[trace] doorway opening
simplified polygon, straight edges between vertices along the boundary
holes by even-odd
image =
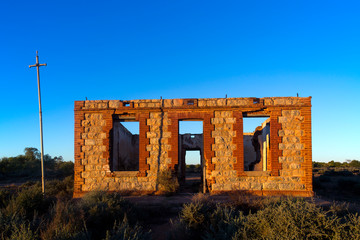
[[[183,191],[190,192],[196,192],[203,191],[202,188],[205,177],[203,176],[205,164],[203,164],[203,121],[185,120],[180,120],[179,123],[179,168],[178,177]]]

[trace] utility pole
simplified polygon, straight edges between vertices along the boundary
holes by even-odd
[[[43,147],[43,135],[42,118],[41,101],[40,82],[40,76],[39,67],[42,66],[47,66],[47,64],[39,64],[39,60],[38,51],[36,51],[36,64],[34,65],[29,65],[29,68],[33,67],[37,67],[37,75],[38,91],[39,109],[40,130],[40,134],[41,150],[41,163],[42,181],[42,193],[45,194],[45,189],[44,170]]]

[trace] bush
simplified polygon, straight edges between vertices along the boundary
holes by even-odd
[[[64,199],[72,199],[73,189],[74,180],[73,182],[73,176],[69,176],[64,179],[65,180],[59,181],[61,180],[56,180],[46,181],[45,184],[45,190],[46,196],[49,196]]]
[[[103,240],[142,240],[151,239],[150,235],[150,231],[148,232],[144,232],[143,228],[141,226],[137,225],[133,227],[130,226],[127,220],[127,218],[123,218],[125,219],[119,224],[115,222],[114,226],[112,230],[106,232],[106,238]]]
[[[205,203],[195,202],[185,205],[179,217],[179,223],[176,228],[186,232],[184,239],[188,238],[195,239],[360,239],[360,227],[359,216],[356,214],[344,213],[343,209],[339,210],[336,207],[326,211],[321,208],[316,207],[315,203],[309,202],[302,199],[290,199],[271,201],[265,205],[255,213],[250,212],[246,215],[243,211],[236,210],[236,206],[228,206],[218,205],[214,207]],[[180,239],[173,234],[172,234],[172,239]]]
[[[83,239],[90,239],[89,235],[86,228],[85,220],[83,212],[74,201],[58,201],[54,207],[50,211],[50,221],[45,227],[41,233],[41,238],[44,240]]]
[[[70,161],[65,162],[63,161],[59,161],[57,165],[57,169],[59,173],[59,175],[66,176],[72,176],[74,173],[74,163]]]
[[[249,214],[246,218],[244,229],[239,229],[234,236],[243,236],[252,239],[257,239],[265,236],[269,239],[303,239],[307,238],[314,239],[321,238],[325,236],[334,236],[333,233],[338,232],[337,228],[338,224],[336,216],[332,215],[327,216],[321,209],[316,207],[314,203],[309,203],[300,199],[288,199],[286,200],[271,204],[262,210],[260,210],[255,214]]]
[[[14,229],[21,225],[24,221],[22,217],[19,214],[15,213],[10,214],[6,213],[5,213],[4,209],[1,209],[0,214],[0,227],[1,239],[6,239],[11,236],[12,233]]]
[[[2,233],[1,238],[4,239],[36,239],[38,234],[37,230],[41,221],[39,215],[44,214],[48,209],[51,203],[52,202],[44,198],[42,194],[41,189],[38,184],[32,186],[23,188],[22,190],[12,195],[7,205],[0,209],[0,232]]]
[[[122,198],[118,193],[108,193],[98,191],[100,192],[91,192],[85,195],[81,200],[79,206],[84,213],[84,217],[86,224],[87,228],[91,234],[92,238],[99,239],[105,236],[106,230],[110,227],[114,225],[115,221],[122,222],[126,216],[130,224],[135,224],[136,220],[136,214],[135,210],[132,205],[127,201]]]
[[[238,192],[230,195],[234,203],[232,204],[235,208],[236,209],[242,211],[246,214],[250,213],[251,212],[253,213],[258,211],[258,210],[262,209],[267,205],[273,202],[279,201],[280,197],[267,197],[255,196],[247,192]]]
[[[46,195],[43,196],[40,183],[27,182],[20,187],[18,191],[13,193],[6,191],[0,191],[0,198],[3,204],[0,210],[0,239],[35,239],[54,240],[77,239],[102,239],[106,237],[113,239],[124,237],[124,239],[148,239],[149,233],[144,232],[140,226],[136,224],[137,218],[137,213],[132,204],[125,200],[117,193],[93,192],[86,195],[81,199],[71,199],[72,189],[72,176],[61,181],[55,180],[46,182]]]
[[[159,186],[159,190],[165,192],[165,194],[171,194],[176,192],[179,186],[178,180],[177,179],[175,175],[174,177],[171,171],[172,170],[163,170],[165,171],[160,171],[157,180],[157,185]]]
[[[135,210],[132,204],[125,200],[118,193],[94,192],[90,192],[84,196],[81,200],[58,200],[57,204],[52,209],[50,215],[50,222],[41,234],[42,239],[54,239],[58,240],[67,239],[102,239],[106,236],[106,239],[122,239],[121,236],[125,239],[139,239],[146,236],[141,227],[135,224],[137,218]]]
[[[0,189],[0,209],[3,208],[8,205],[9,201],[10,201],[11,197],[12,194],[10,190],[4,189]]]
[[[40,213],[41,214],[46,212],[52,202],[48,200],[50,199],[45,199],[42,193],[40,185],[37,184],[27,188],[23,188],[19,193],[13,195],[6,208],[5,213],[9,215],[18,214],[25,217],[25,219],[29,220],[33,220],[34,216]]]
[[[23,223],[19,225],[21,226],[15,226],[10,237],[7,239],[12,240],[37,240],[38,238],[38,234],[31,229],[30,224]]]
[[[203,227],[207,225],[209,218],[208,214],[209,215],[213,206],[205,202],[200,201],[197,201],[184,205],[180,214],[180,222],[183,222],[189,228],[193,230],[200,231]]]

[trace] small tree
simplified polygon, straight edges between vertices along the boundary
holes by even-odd
[[[40,153],[38,149],[36,148],[30,147],[28,147],[24,149],[25,156],[28,158],[32,159],[32,160],[36,159],[40,159]]]

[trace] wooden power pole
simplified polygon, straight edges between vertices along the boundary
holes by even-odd
[[[47,64],[39,64],[39,60],[38,51],[36,51],[36,64],[34,65],[29,65],[29,68],[33,67],[37,67],[37,75],[38,91],[39,109],[40,130],[40,134],[41,150],[41,163],[42,181],[42,193],[45,194],[45,186],[44,173],[44,169],[43,146],[43,136],[42,117],[41,99],[40,84],[40,76],[39,67],[42,66],[47,66]]]

